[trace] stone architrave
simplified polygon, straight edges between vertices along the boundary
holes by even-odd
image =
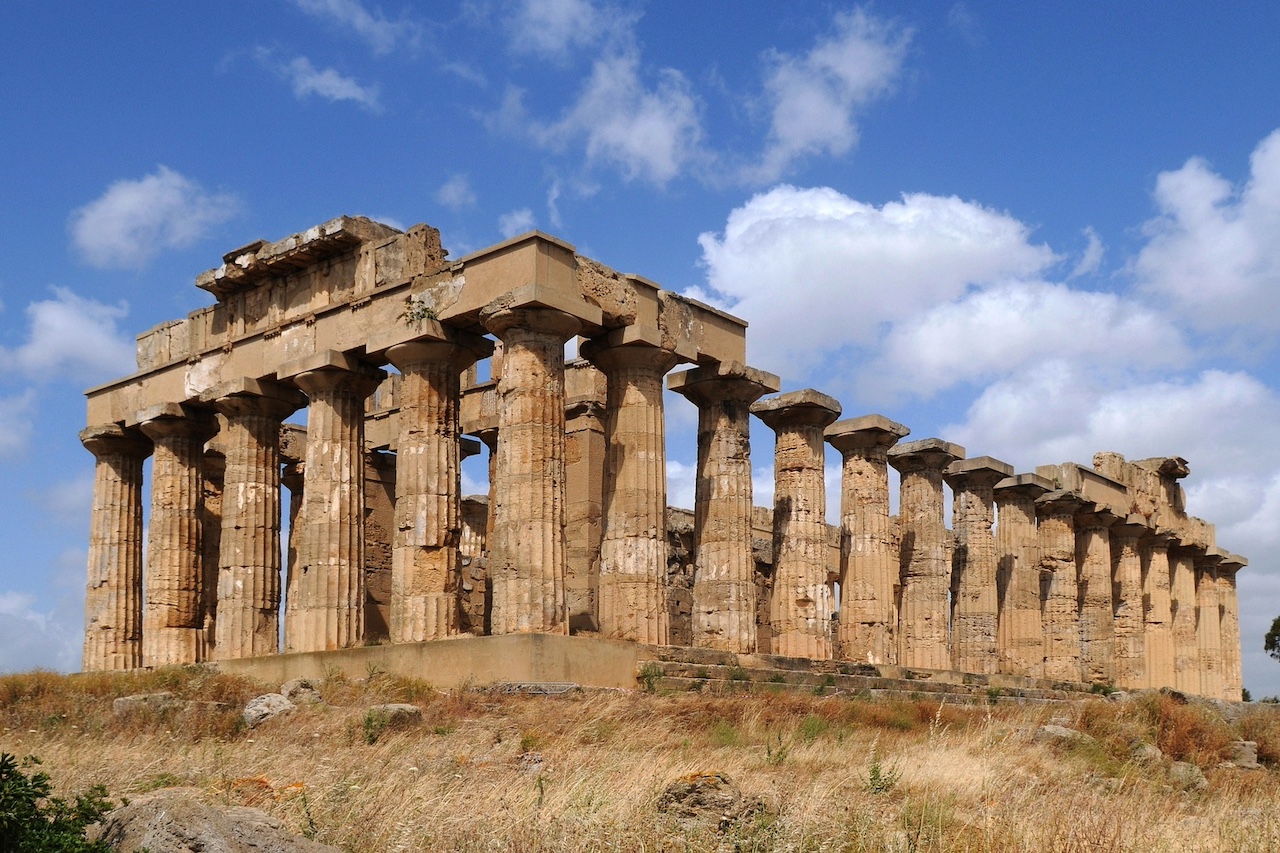
[[[1042,621],[1040,559],[1035,500],[1052,490],[1052,481],[1029,472],[1006,478],[994,485],[993,493],[997,515],[996,531],[997,587],[999,617],[997,631],[997,672],[1041,678],[1044,661],[1044,630]]]
[[[1165,532],[1148,530],[1140,542],[1143,585],[1146,663],[1146,688],[1176,687],[1174,663],[1175,659],[1171,605],[1169,548],[1172,537]]]
[[[441,639],[459,633],[461,457],[459,420],[460,372],[491,351],[491,345],[480,337],[449,333],[450,340],[420,340],[398,344],[387,349],[384,356],[401,372],[399,430],[397,445],[389,637],[392,644]]]
[[[565,585],[565,341],[582,330],[589,305],[573,306],[579,315],[554,308],[513,304],[511,300],[501,299],[483,309],[481,319],[488,330],[502,340],[503,349],[498,386],[498,433],[490,510],[494,524],[489,539],[492,600],[490,633],[568,633]]]
[[[945,526],[943,498],[943,471],[949,464],[964,457],[964,448],[937,438],[927,438],[897,445],[889,451],[888,462],[901,473],[899,520],[901,540],[900,553],[901,580],[898,633],[898,664],[904,666],[944,670],[950,667],[949,631],[950,553],[950,536]]]
[[[750,449],[750,406],[764,395],[779,390],[778,376],[738,364],[699,367],[668,376],[668,388],[692,401],[698,408],[698,456],[694,508],[695,572],[692,596],[692,645],[738,653],[753,653],[757,650],[755,565],[751,542],[753,495]]]
[[[1095,505],[1094,509],[1081,511],[1076,518],[1076,555],[1079,583],[1080,657],[1081,666],[1078,680],[1088,684],[1114,684],[1116,680],[1114,653],[1115,636],[1111,554],[1108,529],[1120,519],[1116,515]]]
[[[997,635],[998,631],[999,603],[997,580],[998,561],[994,531],[994,485],[1013,474],[1013,466],[988,456],[953,461],[944,471],[944,479],[953,491],[953,523],[954,546],[952,564],[951,656],[952,668],[964,672],[990,674],[998,671]]]
[[[1142,559],[1140,541],[1150,530],[1142,516],[1131,514],[1124,522],[1113,525],[1110,529],[1113,590],[1114,669],[1116,686],[1127,690],[1140,689],[1148,686]]]
[[[836,422],[825,429],[825,439],[842,454],[840,603],[839,638],[842,659],[875,664],[894,664],[897,660],[896,634],[897,620],[896,597],[899,575],[899,557],[889,510],[888,452],[899,440],[909,434],[909,428],[876,414]]]
[[[1229,555],[1218,567],[1218,593],[1221,615],[1222,683],[1223,681],[1222,698],[1228,701],[1242,701],[1241,647],[1240,642],[1239,609],[1237,586],[1237,572],[1248,563],[1245,559],[1236,555]]]
[[[1195,559],[1197,615],[1197,640],[1200,656],[1200,688],[1197,692],[1205,698],[1221,699],[1223,691],[1223,661],[1221,641],[1221,616],[1218,585],[1218,567],[1226,554],[1211,551]]]
[[[96,457],[87,566],[86,623],[82,665],[85,671],[124,670],[142,666],[143,513],[142,506],[143,462],[152,452],[152,444],[136,430],[111,424],[86,428],[79,435],[82,444]]]
[[[775,432],[774,575],[770,612],[774,655],[830,660],[832,601],[827,581],[824,464],[824,429],[839,417],[841,406],[835,399],[809,388],[757,401],[750,410]]]
[[[280,528],[281,524],[280,466],[279,444],[282,420],[306,403],[305,397],[295,390],[272,382],[245,379],[216,387],[206,395],[226,421],[220,440],[225,453],[214,658],[224,660],[278,653],[281,594]]]
[[[1079,610],[1079,588],[1076,552],[1075,515],[1081,508],[1090,504],[1074,491],[1056,490],[1045,494],[1035,500],[1038,519],[1039,562],[1043,605],[1044,656],[1043,677],[1051,680],[1079,682],[1081,653]]]
[[[204,444],[216,430],[209,412],[174,404],[163,404],[139,414],[140,429],[153,443],[152,481],[143,620],[143,665],[149,667],[195,663],[202,660],[204,619],[201,510],[204,486],[203,466]]]
[[[366,596],[364,563],[365,477],[365,399],[376,389],[386,373],[362,364],[344,353],[329,350],[284,366],[278,373],[280,379],[290,378],[307,395],[309,402],[298,564],[286,596],[286,647],[289,652],[323,651],[358,646],[364,637]]]
[[[605,433],[607,448],[603,497],[603,523],[597,593],[597,615],[600,632],[606,637],[657,645],[669,644],[669,617],[667,603],[666,470],[663,378],[680,360],[676,354],[648,344],[611,345],[602,339],[585,342],[579,352],[605,374],[607,382]]]
[[[1204,549],[1174,545],[1169,549],[1173,644],[1174,648],[1174,687],[1179,691],[1198,695],[1201,688],[1197,618],[1196,557]]]

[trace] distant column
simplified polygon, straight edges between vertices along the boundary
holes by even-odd
[[[1241,557],[1231,555],[1218,565],[1218,588],[1221,616],[1221,645],[1223,665],[1223,699],[1229,701],[1241,701],[1242,691],[1241,653],[1237,583],[1237,573],[1247,562]]]
[[[757,401],[750,410],[775,431],[774,580],[769,619],[774,637],[773,654],[827,660],[832,656],[830,628],[832,610],[831,593],[827,585],[824,462],[823,429],[840,417],[840,404],[834,399],[811,388]]]
[[[1114,606],[1114,660],[1115,682],[1118,687],[1129,690],[1145,688],[1148,684],[1142,563],[1139,541],[1150,531],[1142,516],[1131,514],[1125,522],[1110,527]]]
[[[876,664],[892,664],[897,661],[896,630],[897,625],[896,592],[899,576],[899,553],[892,529],[887,461],[889,449],[910,432],[908,428],[877,414],[837,422],[826,428],[825,439],[842,454],[840,604],[839,630],[841,655],[844,659]]]
[[[1206,698],[1217,699],[1222,698],[1223,687],[1222,670],[1221,619],[1218,589],[1218,566],[1224,555],[1211,552],[1195,558],[1197,614],[1197,644],[1199,648],[1201,684],[1198,694]]]
[[[1175,658],[1171,604],[1169,551],[1171,536],[1163,532],[1149,530],[1140,542],[1142,561],[1143,593],[1146,604],[1144,613],[1147,674],[1146,686],[1152,688],[1175,687]]]
[[[695,568],[692,614],[693,646],[742,653],[757,651],[755,563],[751,545],[753,496],[749,429],[751,404],[765,394],[778,391],[779,377],[744,365],[722,365],[696,368],[668,376],[669,389],[685,396],[698,407],[698,454],[694,510]]]
[[[142,617],[143,541],[142,508],[143,461],[152,451],[152,444],[136,430],[111,424],[86,428],[79,435],[82,444],[96,457],[87,568],[86,625],[82,668],[87,671],[136,669],[142,665]]]
[[[1087,684],[1115,684],[1114,637],[1114,617],[1111,562],[1108,528],[1119,519],[1107,510],[1086,508],[1076,515],[1076,554],[1079,583],[1079,598],[1081,657],[1080,681]]]
[[[997,673],[997,634],[999,607],[997,583],[998,565],[994,532],[994,485],[1013,474],[1013,466],[988,456],[953,461],[944,471],[944,478],[953,491],[953,515],[954,547],[952,565],[952,612],[950,645],[952,668],[963,672],[980,673]]]
[[[888,462],[901,473],[900,519],[901,545],[900,557],[901,585],[898,634],[898,664],[905,666],[944,670],[950,667],[949,634],[950,550],[949,536],[944,520],[942,472],[948,465],[964,456],[964,448],[937,438],[927,438],[898,445],[889,451]]]
[[[1076,550],[1075,515],[1086,503],[1077,492],[1056,489],[1036,499],[1043,609],[1044,651],[1043,677],[1051,680],[1077,682],[1081,679],[1080,659],[1081,647],[1079,613],[1079,592]]]
[[[566,601],[571,630],[599,631],[597,599],[603,526],[604,482],[607,454],[605,434],[605,408],[602,396],[570,397],[566,406]]]
[[[1042,622],[1040,557],[1035,500],[1053,489],[1051,481],[1033,474],[1020,474],[1001,480],[993,489],[997,513],[996,544],[999,621],[997,632],[998,672],[1042,678],[1044,665],[1044,630]]]
[[[1170,548],[1171,585],[1175,688],[1179,691],[1198,695],[1201,689],[1200,670],[1200,655],[1197,632],[1197,601],[1195,557],[1204,550],[1179,546]]]

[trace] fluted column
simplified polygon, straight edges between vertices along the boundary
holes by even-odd
[[[998,672],[1042,678],[1044,669],[1044,629],[1042,620],[1040,555],[1035,500],[1052,489],[1051,481],[1033,474],[1019,474],[997,482],[993,492],[997,515],[996,544],[999,621],[997,632]]]
[[[901,538],[900,559],[901,584],[898,635],[898,661],[899,665],[944,670],[950,667],[949,633],[950,539],[944,520],[942,472],[948,465],[964,456],[964,448],[937,438],[928,438],[898,445],[889,451],[888,462],[901,473],[899,522]]]
[[[1197,643],[1200,655],[1200,695],[1212,699],[1222,698],[1223,682],[1221,636],[1221,619],[1218,590],[1218,566],[1224,556],[1212,551],[1195,559],[1197,614]]]
[[[331,650],[358,645],[363,638],[365,621],[364,532],[365,499],[364,440],[365,398],[376,389],[384,374],[336,352],[323,356],[328,363],[293,374],[293,380],[309,399],[299,563],[287,595],[287,644],[290,652]]]
[[[87,565],[86,626],[83,653],[83,670],[90,671],[134,669],[142,665],[142,621],[143,541],[142,508],[143,461],[152,451],[152,444],[136,431],[112,424],[87,428],[80,433],[80,441],[96,457]]]
[[[998,565],[994,532],[994,485],[1014,473],[1012,466],[988,456],[953,461],[944,471],[944,478],[953,491],[953,516],[954,546],[952,564],[951,668],[964,672],[993,673],[997,671],[997,637],[999,606],[997,583]]]
[[[765,394],[778,391],[779,377],[740,364],[696,368],[669,376],[668,388],[685,396],[698,407],[697,464],[694,515],[695,557],[692,615],[692,641],[694,646],[748,654],[757,651],[755,562],[751,547],[753,494],[749,433],[751,404]]]
[[[1120,519],[1107,510],[1087,508],[1076,516],[1076,555],[1079,583],[1081,666],[1079,680],[1087,684],[1114,684],[1116,676],[1114,656],[1114,616],[1111,557],[1108,528]]]
[[[1043,607],[1044,655],[1043,677],[1054,680],[1076,682],[1080,680],[1081,641],[1079,615],[1079,590],[1076,551],[1075,515],[1086,503],[1075,491],[1055,490],[1035,500],[1038,518],[1039,561]]]
[[[1197,695],[1201,691],[1200,670],[1200,655],[1197,632],[1197,600],[1195,558],[1203,549],[1175,546],[1170,549],[1171,588],[1175,689]]]
[[[1241,557],[1232,554],[1218,566],[1218,593],[1221,615],[1222,683],[1222,698],[1228,701],[1240,701],[1242,697],[1242,683],[1238,593],[1237,588],[1237,573],[1247,562]]]
[[[279,436],[282,420],[306,402],[300,393],[274,383],[258,382],[232,385],[213,403],[226,420],[222,442],[225,458],[214,657],[222,660],[278,653],[281,586],[280,522],[281,516]]]
[[[825,439],[842,454],[840,603],[839,638],[842,659],[878,664],[894,664],[897,660],[896,636],[897,616],[895,593],[899,577],[899,555],[892,529],[887,461],[889,449],[910,432],[908,428],[877,414],[837,422],[826,428]]]
[[[1143,583],[1140,541],[1149,530],[1142,516],[1130,515],[1125,523],[1116,524],[1110,528],[1113,588],[1114,671],[1116,685],[1124,689],[1139,689],[1148,686]]]
[[[827,585],[824,462],[825,454],[823,430],[840,416],[840,404],[833,398],[808,388],[755,402],[750,410],[775,432],[774,575],[770,612],[774,654],[828,660],[832,655],[830,629],[832,609],[831,594]]]
[[[222,504],[225,470],[225,457],[220,448],[215,451],[207,447],[203,459],[204,484],[201,519],[202,553],[201,558],[203,626],[200,635],[200,659],[205,661],[216,659],[216,620],[221,534]]]
[[[148,667],[195,663],[202,659],[204,621],[201,516],[204,486],[202,468],[205,443],[215,430],[209,413],[170,404],[145,413],[139,428],[153,442],[154,450],[143,622],[143,664]]]
[[[446,637],[459,633],[461,455],[459,423],[460,373],[484,353],[478,339],[472,347],[450,341],[420,341],[395,345],[386,351],[386,358],[401,371],[399,430],[397,448],[389,639],[391,643],[418,642]]]
[[[667,569],[665,439],[663,396],[663,377],[679,360],[675,354],[650,345],[610,345],[593,340],[582,346],[581,354],[605,373],[607,384],[605,423],[607,462],[605,467],[603,521],[597,603],[599,630],[607,637],[661,645],[669,643],[669,619],[667,607]]]
[[[1171,538],[1167,533],[1149,530],[1140,543],[1142,562],[1146,663],[1147,671],[1146,686],[1151,688],[1174,687],[1176,683],[1174,663],[1175,659],[1171,605],[1169,549]]]
[[[503,340],[504,348],[499,381],[499,418],[495,475],[490,508],[494,523],[490,539],[491,633],[498,634],[527,632],[568,633],[565,590],[565,430],[564,343],[581,329],[581,319],[555,309],[530,307],[509,308],[500,302],[485,309],[481,316],[488,330]]]

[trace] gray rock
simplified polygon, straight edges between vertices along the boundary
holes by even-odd
[[[1132,758],[1137,762],[1143,764],[1157,764],[1163,761],[1164,754],[1156,745],[1140,742],[1133,747],[1132,754]]]
[[[1169,777],[1174,786],[1182,790],[1193,791],[1201,791],[1208,787],[1208,783],[1202,771],[1195,765],[1188,762],[1174,761],[1169,768]]]
[[[308,704],[323,704],[322,696],[310,680],[303,678],[295,678],[284,683],[280,688],[280,694],[297,705]]]
[[[519,772],[527,774],[538,774],[542,772],[544,768],[544,760],[541,752],[526,752],[519,756],[518,763]]]
[[[1051,723],[1039,727],[1033,736],[1033,742],[1065,745],[1075,743],[1090,743],[1095,742],[1091,736],[1073,729]]]
[[[296,705],[279,693],[268,693],[255,698],[246,705],[243,712],[244,721],[249,728],[254,728],[264,722],[277,716],[291,712],[296,709]]]
[[[121,716],[140,711],[160,712],[175,709],[182,707],[185,703],[169,692],[146,693],[117,698],[113,701],[112,710],[114,715]]]
[[[1231,743],[1231,754],[1227,763],[1234,768],[1252,770],[1261,768],[1258,759],[1258,746],[1256,742],[1239,740]]]
[[[712,773],[694,773],[682,777],[667,785],[656,804],[659,811],[683,819],[711,823],[724,830],[734,823],[762,811],[765,805],[759,800],[745,797],[735,783],[725,773],[716,772]]]
[[[373,706],[369,709],[369,713],[379,716],[392,726],[402,726],[419,722],[422,718],[422,709],[416,705],[400,703],[391,703]]]

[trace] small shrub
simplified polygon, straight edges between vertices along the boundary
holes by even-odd
[[[385,731],[389,724],[389,717],[384,713],[370,710],[365,713],[362,722],[364,741],[370,745],[375,744],[379,738]]]
[[[890,793],[896,786],[902,773],[897,767],[885,767],[877,755],[873,752],[872,758],[868,768],[868,776],[867,789],[869,793],[878,795]]]
[[[644,692],[652,693],[656,692],[656,686],[658,679],[662,678],[664,673],[661,665],[653,661],[649,661],[642,665],[639,674],[639,679],[643,686]]]
[[[715,722],[711,730],[712,743],[717,747],[729,747],[738,746],[742,741],[741,733],[733,723],[723,718]]]
[[[732,682],[749,682],[751,679],[747,669],[736,665],[729,668],[727,674],[728,680]]]
[[[789,753],[790,747],[782,742],[781,734],[777,734],[775,740],[766,740],[766,763],[770,766],[780,766],[786,759]]]
[[[85,793],[78,795],[73,804],[51,795],[52,786],[48,774],[34,770],[29,776],[23,772],[14,756],[4,752],[0,757],[0,835],[4,850],[37,853],[112,853],[104,841],[90,842],[85,839],[84,828],[100,819],[112,807],[102,786],[95,786]],[[31,768],[39,765],[39,760],[30,755],[23,762],[23,767]]]
[[[828,721],[819,716],[809,715],[803,719],[799,728],[799,735],[805,742],[811,744],[821,735],[825,733],[829,727]]]
[[[825,694],[827,690],[835,686],[835,679],[833,674],[827,674],[821,683],[814,687],[813,694],[817,696],[821,696]]]

